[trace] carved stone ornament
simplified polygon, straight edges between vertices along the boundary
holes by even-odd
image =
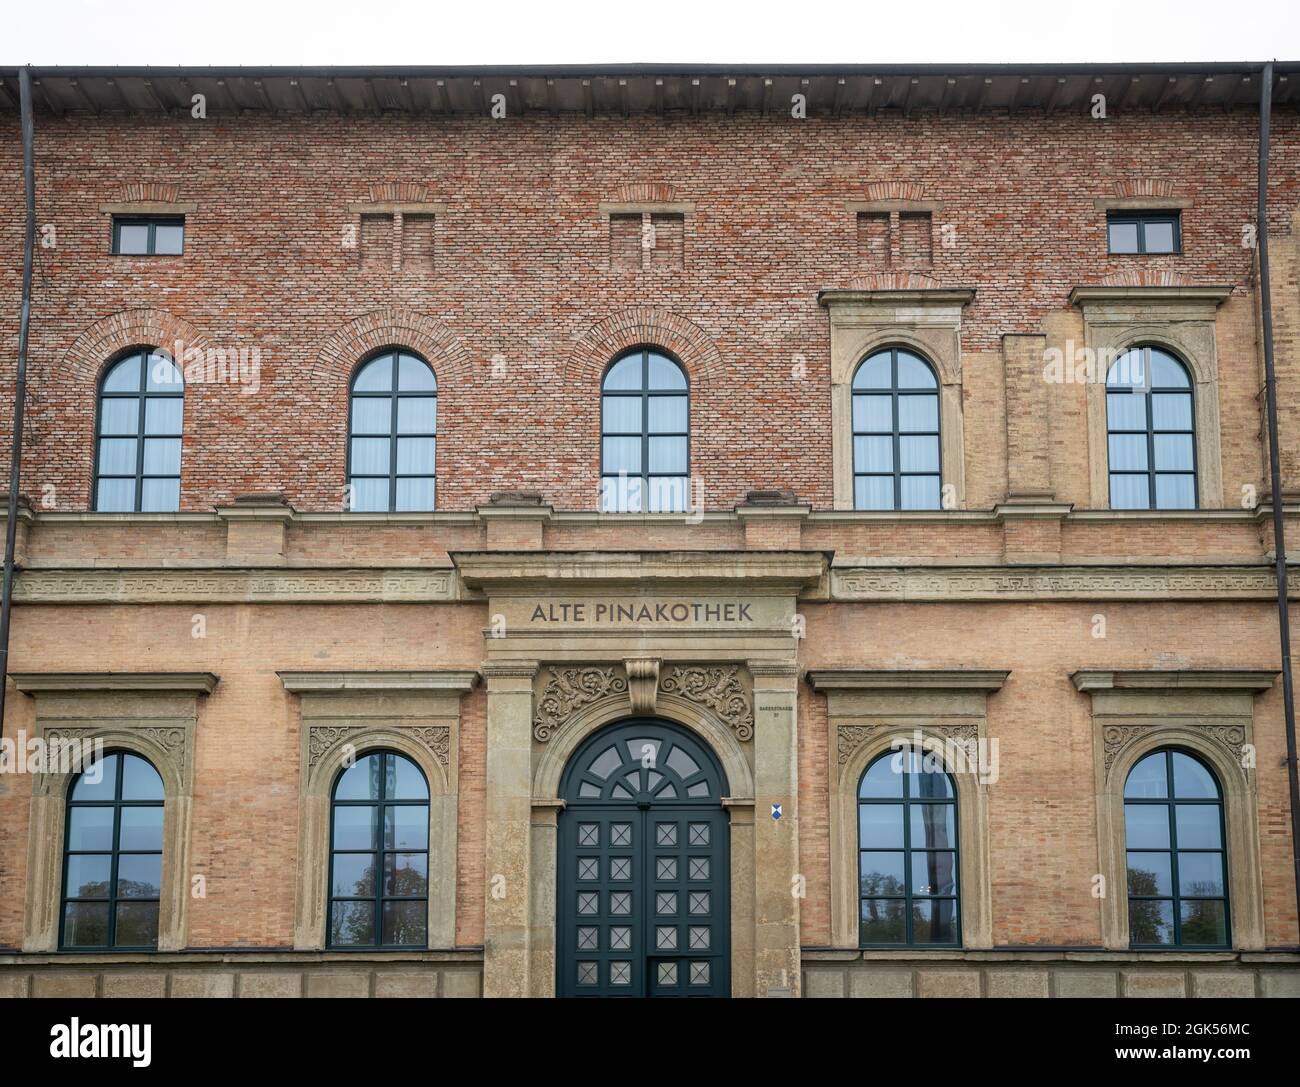
[[[1103,731],[1104,755],[1104,770],[1107,777],[1118,755],[1136,738],[1158,726],[1148,725],[1144,726],[1106,726]],[[1246,730],[1240,725],[1216,725],[1200,728],[1201,732],[1222,748],[1234,762],[1243,766],[1246,742]]]
[[[429,726],[413,728],[409,731],[421,740],[444,770],[449,770],[449,748],[450,730],[448,726]]]
[[[663,680],[661,685],[663,692],[676,694],[708,707],[734,732],[739,741],[748,741],[753,737],[754,717],[752,705],[746,694],[737,666],[683,666],[674,668]]]
[[[871,738],[883,726],[877,725],[841,725],[838,730],[837,753],[837,761],[840,766],[844,766],[860,746]]]
[[[639,714],[653,715],[655,713],[660,673],[660,661],[656,659],[634,659],[624,662],[628,678],[628,688],[632,711]]]
[[[550,677],[538,700],[533,732],[535,739],[543,743],[578,709],[610,694],[625,692],[629,683],[612,668],[586,667],[550,668]]]
[[[309,768],[314,766],[328,751],[349,734],[361,731],[360,726],[311,726],[308,741]]]

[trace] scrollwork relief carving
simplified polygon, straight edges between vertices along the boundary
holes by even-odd
[[[533,733],[536,740],[544,742],[578,709],[610,694],[620,694],[627,691],[627,680],[612,668],[587,667],[550,668],[550,676],[537,703]]]
[[[660,684],[664,692],[676,694],[708,707],[734,732],[739,741],[752,740],[754,723],[752,703],[747,694],[737,666],[680,666],[672,669]]]

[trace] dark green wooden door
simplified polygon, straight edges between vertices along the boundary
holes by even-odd
[[[658,720],[635,720],[614,725],[592,736],[574,753],[561,782],[561,794],[567,804],[559,819],[557,939],[557,992],[563,996],[729,996],[729,896],[728,821],[720,800],[727,790],[722,772],[707,746],[682,727]]]

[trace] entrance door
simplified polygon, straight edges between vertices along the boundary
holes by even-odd
[[[705,744],[683,728],[663,721],[641,719],[613,725],[589,737],[573,755],[560,784],[565,805],[558,826],[557,992],[562,996],[729,996],[729,824],[720,800],[727,788],[720,766]]]

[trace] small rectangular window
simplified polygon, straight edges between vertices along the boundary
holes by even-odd
[[[1108,214],[1108,246],[1110,254],[1177,254],[1181,252],[1180,214],[1176,211],[1112,212]]]
[[[184,217],[113,217],[112,251],[114,255],[181,255],[183,251]]]

